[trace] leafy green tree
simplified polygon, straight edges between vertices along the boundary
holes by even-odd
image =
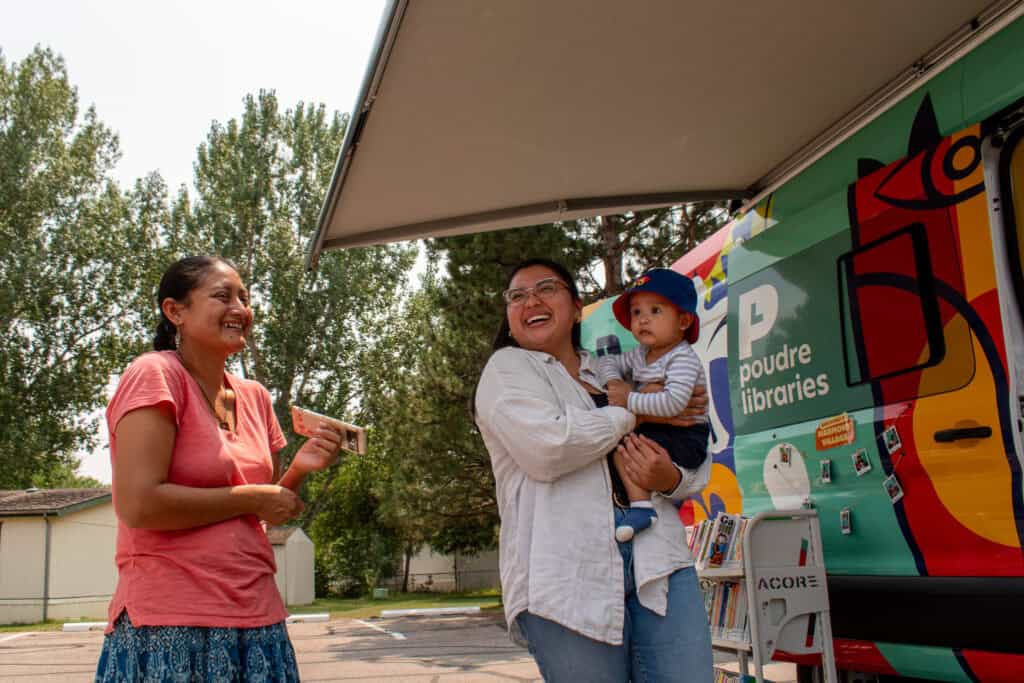
[[[363,376],[357,359],[359,346],[375,344],[382,321],[398,299],[415,255],[410,246],[384,246],[327,253],[312,272],[304,268],[307,239],[313,234],[347,122],[343,115],[328,117],[323,106],[303,105],[281,112],[274,92],[264,91],[244,99],[241,118],[213,124],[199,151],[195,169],[195,195],[179,194],[172,211],[173,244],[179,251],[207,251],[232,259],[250,290],[257,323],[240,363],[242,373],[263,383],[271,391],[277,416],[286,430],[291,422],[287,409],[293,403],[332,415],[357,417]]]
[[[323,596],[334,590],[347,594],[366,594],[378,585],[380,578],[394,575],[400,558],[402,541],[398,530],[383,524],[379,512],[380,502],[375,489],[382,476],[382,469],[387,466],[372,452],[365,456],[347,457],[338,465],[336,477],[316,479],[308,491],[313,499],[331,501],[311,521],[309,530],[316,549],[316,565],[318,580],[318,595]]]
[[[4,246],[0,262],[0,437],[0,488],[23,487],[52,476],[58,479],[76,466],[75,451],[91,448],[95,422],[83,417],[103,404],[108,380],[144,343],[141,313],[151,293],[147,289],[158,253],[155,223],[138,222],[160,196],[159,179],[141,180],[131,192],[123,194],[109,175],[119,156],[117,136],[101,123],[93,107],[80,114],[77,92],[68,79],[64,60],[48,49],[37,48],[22,61],[8,64],[0,53],[0,241]]]
[[[702,202],[664,209],[646,210],[622,215],[602,216],[577,221],[566,226],[578,233],[590,246],[591,260],[580,272],[581,288],[595,300],[620,294],[634,278],[651,267],[668,267],[724,225],[729,215],[726,204],[717,202]]]
[[[61,464],[61,465],[33,475],[30,482],[31,486],[41,489],[84,488],[100,488],[106,485],[92,477],[77,474],[74,468],[69,465]]]

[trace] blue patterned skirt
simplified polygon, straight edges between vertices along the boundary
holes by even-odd
[[[133,627],[126,612],[122,612],[112,632],[105,637],[95,679],[97,683],[171,682],[176,683],[289,683],[299,681],[297,662],[284,622],[262,627],[248,628],[193,627],[175,626]]]

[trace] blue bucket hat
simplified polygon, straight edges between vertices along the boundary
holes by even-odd
[[[697,315],[697,298],[696,289],[691,279],[673,270],[662,268],[656,268],[647,271],[636,280],[633,285],[615,300],[612,307],[616,318],[623,327],[629,329],[631,320],[630,301],[633,294],[639,292],[649,292],[661,295],[681,311],[693,314],[693,321],[684,334],[685,340],[692,344],[699,338],[699,319]]]

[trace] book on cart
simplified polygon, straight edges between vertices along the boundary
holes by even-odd
[[[712,520],[703,520],[695,529],[691,536],[690,549],[698,569],[740,568],[742,561],[741,539],[748,518],[737,515],[721,513]]]
[[[745,588],[741,582],[733,581],[721,581],[714,584],[706,593],[706,606],[713,639],[734,642],[738,644],[749,644],[751,640],[747,607],[748,603]]]
[[[716,668],[714,676],[713,683],[755,683],[755,677],[751,675],[746,675],[718,668]],[[765,680],[764,683],[771,683],[773,682]]]

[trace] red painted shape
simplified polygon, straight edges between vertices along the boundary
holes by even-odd
[[[834,649],[837,669],[846,669],[870,673],[889,675],[898,675],[897,671],[891,666],[873,642],[843,639],[834,639]],[[794,663],[807,666],[821,666],[822,658],[821,654],[795,654],[777,649],[773,656],[773,660]]]
[[[819,654],[797,654],[777,649],[774,653],[772,659],[776,661],[788,662],[808,666],[819,666],[822,662],[822,656]]]
[[[898,675],[898,673],[885,658],[874,642],[843,639],[834,639],[834,649],[837,668],[889,675]]]
[[[985,683],[1020,683],[1024,678],[1024,655],[970,650],[962,650],[961,654],[978,681]]]
[[[690,277],[697,276],[706,280],[718,262],[720,253],[732,229],[730,224],[719,230],[696,247],[684,255],[672,265],[672,269]]]

